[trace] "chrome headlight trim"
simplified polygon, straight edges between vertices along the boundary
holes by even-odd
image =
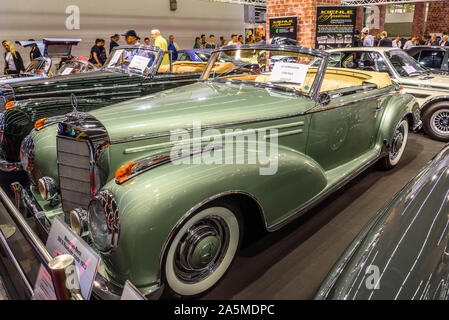
[[[90,238],[97,249],[103,252],[107,252],[116,247],[118,244],[120,232],[119,209],[117,203],[109,190],[102,190],[96,194],[90,203],[88,213],[88,226]]]
[[[34,167],[34,163],[35,149],[34,140],[31,135],[27,135],[24,139],[21,144],[20,151],[20,158],[22,165],[23,168],[29,175],[31,179],[31,173]],[[37,182],[32,180],[33,184]]]
[[[70,211],[70,222],[71,228],[74,232],[80,236],[82,236],[83,232],[88,230],[88,213],[85,209],[77,208]]]
[[[38,188],[41,195],[42,199],[47,201],[54,198],[58,193],[58,189],[56,184],[53,178],[49,177],[42,177],[38,182]]]

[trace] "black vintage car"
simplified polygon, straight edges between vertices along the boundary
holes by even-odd
[[[431,46],[415,46],[405,51],[416,60],[423,66],[430,69],[434,72],[443,73],[449,73],[449,64],[448,60],[449,56],[449,47]]]
[[[419,299],[449,299],[449,144],[430,162],[382,209],[372,219],[356,237],[334,266],[321,286],[315,299],[388,299],[414,300]]]
[[[162,65],[162,59],[166,53],[158,47],[138,46],[119,46],[112,52],[101,70],[82,74],[61,75],[50,78],[25,81],[16,84],[0,85],[0,170],[9,172],[21,169],[19,152],[22,139],[36,126],[44,126],[48,118],[66,114],[73,109],[71,94],[75,95],[77,99],[77,110],[81,112],[88,111],[110,104],[146,95],[195,82],[199,78],[206,63],[200,62],[175,62],[168,65]],[[53,117],[50,121],[57,121]]]

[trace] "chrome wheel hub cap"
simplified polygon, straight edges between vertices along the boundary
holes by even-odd
[[[430,122],[433,131],[441,135],[449,135],[449,109],[443,109],[436,111],[432,116]]]
[[[230,232],[226,223],[221,217],[215,216],[207,216],[188,229],[181,239],[177,247],[174,264],[176,276],[181,280],[187,283],[196,283],[206,278],[214,272],[220,264],[224,257],[228,248]]]
[[[399,153],[404,142],[404,127],[401,125],[400,127],[396,129],[395,135],[393,139],[392,150],[390,157],[393,160],[397,157]]]

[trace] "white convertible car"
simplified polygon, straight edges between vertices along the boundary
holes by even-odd
[[[421,116],[424,130],[428,135],[434,139],[449,142],[449,75],[443,75],[437,74],[422,66],[405,52],[400,49],[395,48],[375,47],[359,47],[357,48],[344,48],[327,50],[331,55],[329,61],[329,65],[335,67],[341,67],[382,72],[388,73],[392,80],[403,87],[403,92],[411,94],[418,100],[421,110]]]

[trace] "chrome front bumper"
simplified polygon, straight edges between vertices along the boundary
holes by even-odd
[[[51,225],[33,194],[19,183],[16,182],[11,185],[15,195],[15,206],[0,186],[0,200],[4,205],[9,215],[15,223],[18,229],[24,236],[27,241],[31,246],[34,252],[44,265],[48,264],[48,260],[51,259],[51,255],[46,249],[40,238],[28,224],[24,217],[27,213],[34,218],[39,234],[46,238],[50,229]],[[110,300],[120,300],[122,289],[113,284],[100,274],[98,273],[94,283],[92,295],[97,299]],[[0,243],[7,253],[10,261],[18,273],[24,284],[30,296],[33,294],[33,289],[20,264],[14,255],[0,229]],[[144,296],[148,299],[158,299],[163,292],[163,286],[156,285]]]

